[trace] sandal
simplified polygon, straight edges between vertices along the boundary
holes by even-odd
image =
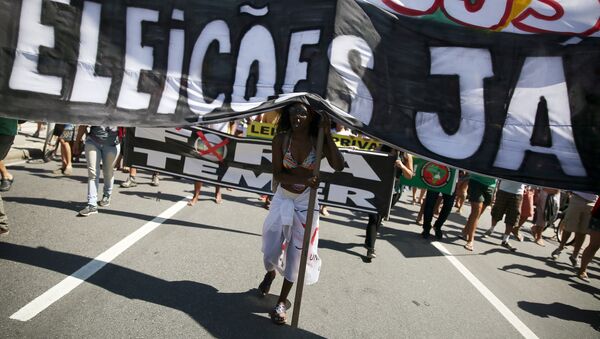
[[[471,251],[473,251],[473,245],[472,243],[468,243],[463,246],[466,250]]]
[[[280,303],[278,303],[270,314],[271,319],[274,323],[278,325],[282,325],[286,323],[287,316],[286,313],[286,308],[284,304]]]
[[[258,289],[260,293],[260,295],[264,297],[265,296],[267,295],[270,289],[271,285],[277,275],[273,274],[275,272],[267,272],[264,277],[262,282],[259,284]]]
[[[589,283],[590,281],[590,280],[586,272],[583,272],[578,274],[578,278],[584,281],[585,282]]]

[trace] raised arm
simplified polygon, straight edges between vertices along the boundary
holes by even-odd
[[[334,141],[331,134],[331,122],[329,118],[326,114],[322,113],[321,115],[320,128],[322,128],[324,133],[324,138],[323,153],[326,158],[333,169],[337,171],[342,171],[345,166],[345,161],[342,155]]]

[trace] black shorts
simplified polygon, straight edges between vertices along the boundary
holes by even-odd
[[[491,204],[494,188],[485,185],[476,180],[470,179],[469,184],[468,190],[469,202],[474,203],[479,203],[483,202],[485,206]]]
[[[0,160],[4,160],[10,150],[15,138],[15,136],[0,135]]]

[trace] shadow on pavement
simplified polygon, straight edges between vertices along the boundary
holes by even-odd
[[[580,309],[576,307],[557,302],[550,304],[546,304],[523,301],[519,301],[518,306],[525,311],[543,318],[553,317],[569,321],[573,321],[588,324],[597,331],[600,331],[600,312],[593,310]]]
[[[294,329],[289,326],[277,326],[271,323],[269,318],[256,314],[267,314],[276,303],[277,297],[269,294],[266,298],[258,298],[258,291],[254,288],[245,292],[233,293],[220,293],[216,287],[193,281],[168,281],[121,266],[109,263],[86,281],[115,294],[131,299],[136,299],[171,308],[186,313],[215,338],[233,338],[254,337],[323,338],[315,334],[301,329]],[[69,275],[89,262],[91,258],[55,251],[40,247],[36,248],[0,242],[0,258],[42,268]],[[291,312],[287,315],[291,318]]]
[[[6,197],[3,200],[22,204],[37,205],[68,210],[78,211],[85,206],[84,202],[63,201],[40,198],[7,197]],[[261,234],[207,225],[175,219],[170,219],[163,225],[167,227],[172,226],[179,226],[197,228],[229,232],[255,236],[261,236]],[[99,215],[105,214],[130,218],[140,220],[149,221],[155,218],[156,216],[123,211],[110,208],[100,209]]]

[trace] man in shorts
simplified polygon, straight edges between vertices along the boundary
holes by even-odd
[[[574,267],[578,267],[578,255],[586,236],[589,232],[588,228],[590,221],[592,209],[598,198],[598,196],[594,194],[575,191],[572,195],[561,224],[564,228],[561,240],[559,247],[552,252],[552,256],[554,259],[558,259],[571,233],[575,233],[575,237],[573,245],[574,249],[572,254],[569,258]]]
[[[471,205],[471,211],[466,224],[462,231],[462,238],[468,242],[463,247],[469,251],[473,251],[473,245],[475,233],[479,219],[485,208],[491,204],[496,184],[496,180],[497,179],[473,174],[470,175],[468,190],[469,201]]]
[[[508,241],[510,237],[511,233],[518,222],[520,217],[520,212],[525,185],[517,182],[506,180],[502,180],[499,185],[494,204],[491,211],[492,221],[491,227],[485,232],[484,237],[490,236],[495,228],[497,223],[505,217],[504,221],[506,226],[501,245],[514,253],[517,249],[511,245]]]

